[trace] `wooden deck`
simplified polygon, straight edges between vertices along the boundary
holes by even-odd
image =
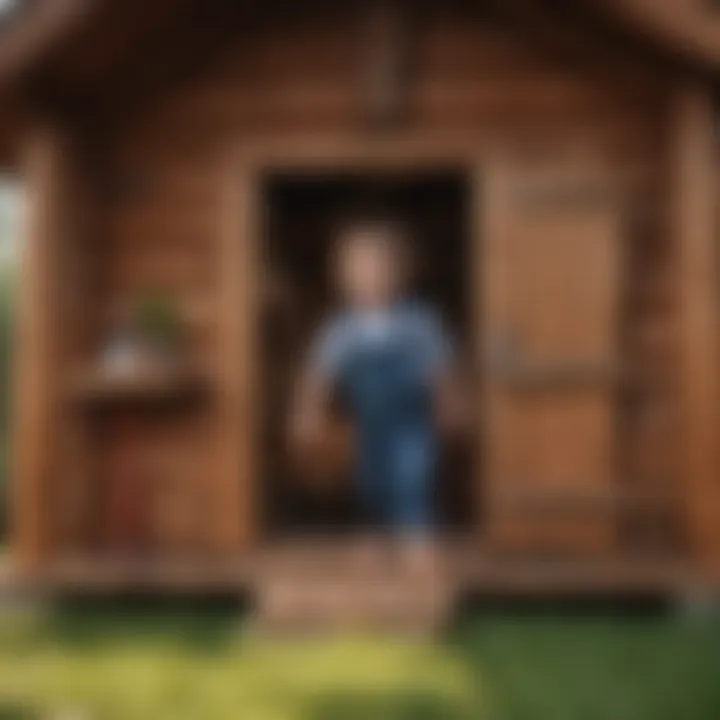
[[[104,557],[57,560],[39,572],[24,578],[8,567],[0,575],[0,583],[29,585],[54,592],[117,593],[128,591],[210,593],[254,592],[268,575],[293,578],[344,579],[362,577],[368,580],[390,577],[399,571],[390,558],[369,564],[359,561],[357,544],[349,541],[335,542],[304,540],[279,543],[245,556],[220,560],[163,558],[125,559]],[[444,574],[459,591],[490,595],[515,595],[532,597],[574,595],[643,595],[674,596],[698,585],[690,567],[680,559],[620,558],[601,559],[539,558],[500,556],[466,542],[445,542],[439,547],[440,564]]]
[[[161,558],[134,560],[103,557],[59,560],[33,576],[19,576],[8,565],[0,575],[0,597],[49,596],[66,595],[123,595],[137,593],[182,595],[244,595],[252,600],[254,628],[263,633],[327,632],[346,629],[430,634],[450,623],[465,596],[536,598],[682,598],[702,588],[683,565],[676,562],[641,560],[538,559],[499,557],[467,542],[445,542],[438,546],[439,561],[432,572],[419,573],[403,563],[391,549],[350,541],[330,542],[326,540],[277,543],[247,556],[218,561]]]

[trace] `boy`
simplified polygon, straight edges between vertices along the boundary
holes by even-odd
[[[355,424],[357,446],[357,479],[363,505],[373,523],[391,531],[402,539],[412,565],[427,567],[432,559],[430,537],[434,524],[434,497],[439,423],[456,420],[458,404],[450,382],[450,342],[434,310],[407,298],[410,256],[404,232],[398,224],[387,220],[368,220],[344,226],[337,237],[333,270],[345,308],[320,329],[311,347],[309,361],[302,377],[292,419],[292,429],[296,442],[307,444],[317,442],[322,431],[324,416],[332,391],[338,391]]]

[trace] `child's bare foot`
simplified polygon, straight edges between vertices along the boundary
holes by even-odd
[[[412,576],[427,577],[433,575],[437,568],[437,561],[435,545],[431,538],[422,536],[424,537],[413,537],[401,538],[399,541],[399,551],[402,565]]]
[[[371,568],[376,567],[383,562],[383,559],[386,555],[386,543],[385,539],[381,534],[365,536],[359,538],[357,544],[356,561],[362,568]]]

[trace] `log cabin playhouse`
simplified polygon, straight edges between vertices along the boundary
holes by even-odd
[[[720,65],[720,16],[703,0],[445,1],[359,3],[196,0],[25,0],[6,13],[0,32],[1,130],[3,159],[25,183],[27,218],[14,397],[13,558],[24,577],[82,586],[247,587],[278,558],[322,558],[344,573],[343,542],[353,515],[349,479],[303,471],[279,440],[289,391],[308,332],[332,302],[324,260],[333,218],[346,208],[370,204],[394,210],[413,226],[424,261],[418,288],[442,308],[465,357],[476,422],[470,442],[446,450],[438,496],[445,566],[463,586],[534,593],[642,589],[669,593],[712,584],[720,577],[720,457],[718,453],[717,116],[714,99]],[[161,288],[179,308],[186,330],[185,373],[116,382],[100,373],[99,360],[114,310],[147,287]]]

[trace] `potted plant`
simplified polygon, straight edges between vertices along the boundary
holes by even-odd
[[[148,357],[149,363],[166,369],[177,365],[181,355],[184,325],[181,313],[174,300],[169,294],[158,290],[151,290],[140,293],[136,299],[134,311],[134,324],[139,339]]]

